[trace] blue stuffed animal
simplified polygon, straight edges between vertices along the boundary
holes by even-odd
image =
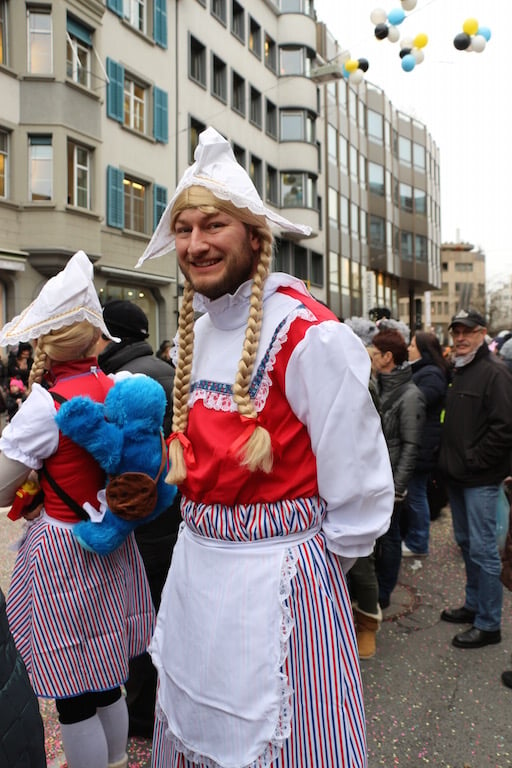
[[[162,460],[167,458],[161,430],[166,404],[165,392],[161,385],[153,379],[143,374],[137,374],[117,381],[109,391],[104,403],[98,403],[85,396],[74,397],[62,404],[56,415],[57,424],[62,432],[93,455],[111,480],[107,482],[107,501],[109,501],[109,489],[125,478],[124,473],[144,473],[142,480],[156,479],[156,504],[150,513],[144,502],[140,503],[137,512],[147,516],[137,517],[115,514],[108,506],[102,522],[83,521],[73,527],[73,533],[83,547],[99,554],[109,554],[122,544],[130,533],[139,525],[154,519],[172,504],[177,491],[176,486],[165,483],[166,467],[162,467]],[[136,483],[132,486],[137,492],[145,484],[137,482],[141,475],[129,478]],[[124,499],[129,507],[130,501],[125,490]],[[128,496],[134,501],[136,495],[130,492]]]

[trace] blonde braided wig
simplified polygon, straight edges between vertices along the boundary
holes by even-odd
[[[202,212],[210,214],[220,210],[236,218],[249,227],[260,240],[260,255],[253,281],[250,299],[248,319],[241,355],[233,388],[233,395],[239,414],[250,419],[257,419],[257,412],[249,394],[249,389],[259,343],[263,312],[263,292],[265,280],[269,272],[272,254],[272,234],[265,218],[254,215],[247,209],[239,209],[228,201],[220,200],[203,187],[189,187],[178,197],[172,210],[171,231],[180,212],[189,208],[199,208]],[[178,354],[174,386],[174,397],[173,432],[184,434],[187,426],[194,339],[193,327],[194,321],[193,302],[194,290],[189,282],[185,281],[184,295],[178,323]],[[251,471],[261,470],[268,473],[272,468],[272,452],[271,439],[267,430],[258,424],[241,450],[241,463]],[[187,473],[182,444],[179,439],[173,439],[169,446],[171,468],[166,480],[170,483],[182,483]]]
[[[29,390],[33,383],[41,383],[50,361],[64,362],[86,357],[92,355],[100,335],[100,329],[94,326],[88,321],[84,320],[48,333],[38,338],[34,353],[34,360],[29,377]]]

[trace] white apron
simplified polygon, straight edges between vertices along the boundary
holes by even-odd
[[[286,604],[292,578],[295,574],[296,544],[316,535],[318,528],[297,536],[246,543],[219,541],[198,536],[184,527],[174,549],[171,567],[163,593],[154,636],[149,649],[159,675],[157,706],[159,716],[165,721],[178,748],[190,760],[213,767],[232,768],[268,764],[281,748],[290,731],[290,691],[287,678],[281,671],[287,652],[287,641],[293,626]]]

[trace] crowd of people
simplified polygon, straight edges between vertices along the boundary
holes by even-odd
[[[512,424],[512,373],[487,344],[485,318],[473,309],[460,310],[452,319],[453,357],[448,363],[435,336],[387,319],[375,323],[355,317],[343,322],[307,291],[302,280],[271,270],[273,227],[304,236],[310,231],[267,208],[226,140],[210,127],[201,134],[194,162],[179,182],[138,265],[175,249],[185,283],[175,343],[164,342],[156,355],[148,341],[148,318],[135,303],[114,300],[101,307],[93,284],[93,265],[81,250],[74,255],[61,273],[50,279],[29,307],[0,331],[0,345],[24,352],[13,379],[23,382],[26,396],[0,436],[0,505],[9,506],[25,481],[37,479],[45,497],[22,511],[26,529],[18,551],[7,598],[7,642],[18,649],[20,697],[27,696],[35,741],[42,739],[34,696],[55,699],[67,768],[127,768],[128,734],[152,738],[152,768],[290,768],[301,765],[367,766],[365,713],[359,661],[377,653],[376,634],[397,582],[402,557],[426,558],[429,553],[429,480],[441,468],[453,518],[454,536],[464,558],[466,582],[461,606],[443,609],[441,620],[470,626],[452,639],[457,649],[476,648],[500,642],[503,584],[509,587],[496,543],[496,500],[503,481],[511,474]],[[83,547],[72,531],[81,518],[100,521],[110,481],[90,454],[59,431],[55,416],[64,402],[84,396],[102,404],[119,379],[128,376],[147,376],[161,383],[168,403],[161,428],[170,459],[166,481],[179,487],[179,501],[150,523],[140,525],[111,553],[103,556]],[[45,766],[44,754],[35,744],[31,766]],[[512,556],[512,531],[504,551]],[[512,684],[512,673],[504,672],[503,684]]]

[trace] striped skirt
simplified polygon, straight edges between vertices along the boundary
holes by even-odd
[[[128,659],[144,652],[149,644],[154,624],[154,611],[143,564],[132,533],[123,545],[110,555],[100,556],[83,549],[72,534],[70,525],[53,521],[45,514],[32,523],[17,555],[7,601],[8,618],[13,636],[30,675],[34,690],[39,697],[64,698],[88,692],[108,690],[124,683],[128,676]]]
[[[324,536],[320,533],[297,546],[296,575],[292,578],[290,595],[287,604],[294,625],[288,641],[288,651],[282,670],[292,691],[291,702],[291,734],[284,743],[276,760],[256,760],[250,768],[297,768],[301,766],[335,766],[339,768],[366,768],[366,734],[361,680],[350,599],[339,559],[327,550]],[[152,768],[217,768],[215,762],[192,763],[177,751],[162,720],[156,719],[152,760]],[[314,525],[315,510],[311,509],[310,527]],[[300,515],[294,514],[289,519],[296,522]]]

